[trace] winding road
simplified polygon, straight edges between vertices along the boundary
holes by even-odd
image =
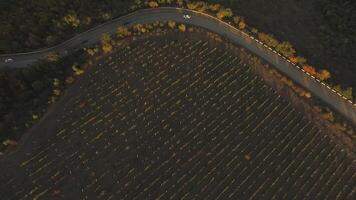
[[[41,59],[44,59],[49,52],[54,51],[58,52],[61,56],[65,55],[72,50],[92,45],[100,41],[101,33],[109,33],[114,34],[118,26],[130,26],[136,23],[151,23],[157,21],[164,21],[173,20],[177,22],[189,24],[202,27],[217,33],[229,39],[236,44],[242,46],[274,66],[290,78],[310,91],[343,115],[356,125],[356,104],[328,86],[318,80],[303,70],[275,51],[256,39],[237,29],[229,24],[207,14],[185,9],[166,7],[161,8],[147,9],[139,10],[124,16],[105,23],[78,35],[69,40],[51,48],[25,53],[0,55],[0,68],[5,66],[14,67],[25,67],[30,65]],[[5,63],[6,58],[12,58],[14,61],[10,63]],[[184,19],[183,16],[185,14],[191,15],[191,19]]]
[[[137,66],[137,55],[142,52],[156,53],[149,47],[139,52],[133,49],[120,55],[131,62],[111,67],[108,60],[101,65],[110,67],[95,67],[77,84],[73,85],[42,119],[22,139],[22,143],[16,152],[0,159],[0,199],[180,199],[311,199],[351,199],[354,193],[355,159],[343,146],[334,142],[332,137],[315,127],[312,122],[280,96],[270,94],[275,92],[249,71],[249,67],[231,55],[225,65],[202,67],[203,74],[209,74],[206,79],[198,79],[190,73],[197,68],[194,61],[200,51],[191,56],[190,52],[185,51],[191,62],[191,68],[179,70],[175,67],[167,68],[163,65],[157,65],[155,70],[148,70],[150,79],[141,82],[147,88],[157,88],[156,92],[141,98],[141,86],[124,82],[142,80],[130,66]],[[115,32],[117,26],[129,23],[144,23],[159,20],[171,20],[201,26],[224,36],[262,58],[329,103],[342,111],[343,105],[351,118],[355,112],[353,105],[272,50],[252,37],[213,17],[192,11],[172,8],[159,8],[139,11],[95,28],[53,48],[30,53],[8,55],[16,61],[10,67],[24,67],[46,56],[49,51],[56,51],[63,55],[73,49],[96,43],[103,32]],[[223,50],[211,56],[210,60],[225,58]],[[191,91],[202,91],[188,98],[185,84],[189,86]],[[173,86],[172,82],[186,76],[180,83]],[[187,21],[182,14],[188,14],[193,17]],[[185,66],[187,61],[183,59],[177,66]],[[164,72],[156,78],[155,71]],[[255,111],[249,110],[255,106],[260,108]],[[165,53],[173,51],[161,49]]]

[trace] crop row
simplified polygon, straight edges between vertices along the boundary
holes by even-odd
[[[319,130],[289,103],[269,87],[258,77],[228,48],[221,48],[206,40],[193,40],[189,38],[179,40],[165,39],[160,41],[153,38],[143,42],[134,43],[119,50],[94,68],[80,81],[77,90],[73,89],[64,101],[52,132],[42,137],[33,137],[31,142],[38,143],[28,153],[20,152],[18,166],[10,179],[1,180],[1,188],[7,189],[4,193],[8,199],[21,199],[47,197],[58,195],[64,198],[81,199],[279,199],[299,199],[303,198],[324,199],[346,199],[351,197],[355,191],[352,186],[355,175],[352,167],[356,163],[344,153],[342,148],[336,144]]]

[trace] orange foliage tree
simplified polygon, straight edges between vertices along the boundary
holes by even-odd
[[[322,70],[320,70],[317,74],[317,78],[320,80],[324,81],[330,78],[331,76],[330,72],[324,69]]]
[[[304,71],[309,73],[310,74],[314,76],[317,74],[316,70],[313,66],[309,65],[303,65],[303,69]]]

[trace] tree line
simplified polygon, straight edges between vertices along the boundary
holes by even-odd
[[[122,15],[127,11],[128,5],[132,4],[132,0],[63,0],[59,1],[55,0],[16,0],[0,4],[0,54],[9,53],[30,51],[36,49],[55,45],[69,38],[75,34],[82,32],[97,24],[99,24],[112,18]]]

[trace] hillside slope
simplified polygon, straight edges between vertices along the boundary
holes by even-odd
[[[22,197],[30,199],[162,199],[270,199],[274,198],[319,199],[351,199],[355,191],[353,187],[355,158],[318,128],[299,111],[267,85],[238,56],[239,49],[224,42],[217,42],[200,35],[177,33],[166,37],[155,36],[134,42],[102,60],[98,65],[90,69],[63,97],[41,122],[28,133],[18,151],[0,161],[0,191],[3,199],[18,199]]]

